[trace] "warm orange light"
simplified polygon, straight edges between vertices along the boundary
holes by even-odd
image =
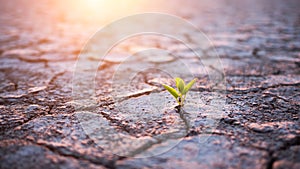
[[[62,6],[63,12],[68,18],[72,18],[72,20],[76,20],[83,21],[81,20],[104,21],[112,21],[119,18],[130,15],[138,13],[144,11],[140,9],[146,1],[128,0],[67,0],[65,1],[61,1],[60,4],[61,8]]]

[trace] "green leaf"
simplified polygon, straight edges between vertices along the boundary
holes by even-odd
[[[194,79],[188,83],[184,88],[184,89],[182,93],[184,95],[187,93],[194,84],[196,81],[196,79]]]
[[[177,99],[179,95],[175,89],[167,85],[164,85],[163,83],[164,88],[168,90],[168,92],[172,94],[175,98],[176,99]]]
[[[176,79],[175,77],[176,87],[177,87],[179,92],[182,93],[183,93],[184,87],[185,89],[185,84],[183,80],[181,78],[177,77]]]
[[[178,77],[175,78],[176,86],[178,88],[179,81],[182,79]]]

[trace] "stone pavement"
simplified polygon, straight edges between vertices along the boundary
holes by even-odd
[[[136,12],[165,12],[182,17],[195,25],[206,34],[215,46],[201,51],[202,58],[208,60],[217,52],[223,65],[226,88],[222,92],[215,91],[197,57],[183,46],[165,37],[153,36],[137,36],[130,39],[125,43],[121,43],[104,58],[95,77],[95,97],[97,101],[95,109],[79,117],[72,95],[74,65],[85,43],[99,28],[107,23],[105,17],[90,13],[86,16],[69,1],[40,1],[26,0],[2,1],[0,7],[0,132],[0,168],[181,168],[264,168],[269,169],[300,168],[300,127],[299,119],[300,97],[300,13],[298,9],[300,4],[297,0],[276,1],[268,0],[242,1],[235,0],[199,1],[154,1],[147,5],[137,7],[125,14],[132,14]],[[187,72],[183,71],[179,75],[187,81],[192,79],[190,72],[199,79],[188,96],[185,113],[181,114],[174,109],[175,102],[162,88],[161,83],[173,84],[168,72],[175,71],[184,62],[192,65]],[[115,132],[124,138],[119,146],[110,147],[109,139],[102,135],[98,139],[84,127],[98,125],[107,130],[113,128]],[[138,57],[142,55],[154,55],[162,51],[141,53],[135,52],[147,47],[153,47],[170,51],[170,53],[161,53],[156,57]],[[224,106],[221,111],[213,109],[210,104],[215,96],[225,99]],[[137,74],[128,81],[123,81],[129,76],[132,70],[147,66],[158,69],[148,69]],[[97,59],[90,55],[89,61],[94,64],[98,64]],[[121,59],[131,53],[136,54],[125,61]],[[194,37],[193,32],[187,32],[186,37]],[[195,46],[190,42],[194,50],[199,50],[199,46]],[[113,19],[125,15],[121,13]],[[211,71],[216,71],[215,67],[210,67]],[[119,150],[127,152],[122,154]]]

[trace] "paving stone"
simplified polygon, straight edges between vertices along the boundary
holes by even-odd
[[[121,161],[117,163],[118,168],[149,168],[153,167],[158,168],[265,168],[268,162],[266,159],[268,155],[267,152],[258,150],[251,148],[236,145],[223,136],[207,135],[209,136],[202,135],[194,137],[188,137],[180,141],[176,147],[171,150],[160,155],[147,158],[126,159]],[[173,141],[171,140],[164,143],[156,145],[148,151],[154,151],[165,147]],[[250,160],[249,157],[253,157]],[[226,153],[226,156],[223,154]]]
[[[276,152],[275,155],[276,160],[273,164],[272,167],[275,169],[288,168],[295,169],[300,167],[299,160],[300,162],[299,156],[300,152],[299,148],[300,149],[299,145],[295,145],[297,146],[292,146],[287,149],[287,150],[280,152]]]
[[[41,146],[36,144],[31,144],[33,143],[17,140],[7,140],[0,143],[1,148],[0,150],[1,158],[1,162],[0,166],[4,169],[15,168],[69,168],[105,168],[98,165],[92,164],[86,161],[68,157],[69,156],[64,156],[51,151],[46,147]]]
[[[1,1],[0,12],[0,168],[240,168],[299,168],[299,137],[300,133],[299,118],[300,101],[299,88],[300,83],[299,26],[299,2],[295,0],[284,2],[267,0],[259,2],[230,0],[202,1],[191,0],[183,3],[176,0],[161,2],[157,0],[128,5],[127,12],[117,9],[118,5],[107,7],[110,12],[99,13],[89,9],[97,5],[86,6],[88,2],[82,3],[56,0],[36,2],[18,0],[18,1]],[[184,18],[204,33],[212,46],[195,44],[199,37],[199,32],[182,31],[178,25],[170,32],[187,41],[185,44],[173,37],[150,33],[134,35],[121,40],[102,59],[94,51],[81,51],[92,35],[110,21],[126,15],[152,11],[167,13]],[[179,110],[174,98],[164,90],[162,83],[175,87],[173,77],[181,77],[186,81],[198,79],[188,94],[184,107]],[[110,32],[100,38],[104,41],[112,37],[114,33]],[[156,27],[162,27],[166,24],[158,21]],[[94,43],[95,48],[102,47]]]

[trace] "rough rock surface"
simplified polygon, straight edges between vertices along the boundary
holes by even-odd
[[[104,16],[96,13],[82,11],[85,5],[75,4],[71,1],[45,1],[23,0],[9,1],[1,0],[0,13],[0,168],[117,168],[235,168],[296,169],[300,168],[300,125],[299,121],[300,99],[300,41],[299,0],[278,1],[269,0],[241,1],[236,0],[198,1],[152,1],[145,5],[139,5],[127,13],[118,12],[114,19],[137,12],[167,12],[184,18],[206,33],[216,48],[201,50],[190,40],[189,45],[200,53],[203,60],[208,61],[217,52],[223,65],[226,88],[221,91],[212,90],[215,84],[211,84],[205,70],[199,64],[199,58],[183,45],[165,37],[155,36],[136,36],[117,46],[102,61],[95,76],[95,93],[96,107],[77,105],[72,96],[74,64],[84,44],[93,33],[107,23]],[[178,112],[174,106],[176,101],[162,88],[161,83],[173,84],[169,72],[176,72],[183,62],[190,65],[189,71],[180,71],[179,75],[187,81],[192,79],[191,73],[199,79],[189,94],[184,111]],[[145,53],[136,52],[149,47],[167,50],[169,53],[149,51]],[[89,63],[98,65],[97,56],[88,56]],[[110,11],[119,11],[118,5],[112,5]],[[187,32],[186,37],[192,39],[194,32]],[[219,104],[224,104],[221,110],[212,108]],[[142,67],[151,67],[156,68],[139,71]],[[82,79],[90,71],[83,70]],[[213,67],[208,67],[209,71],[219,71]],[[131,77],[133,71],[140,72]],[[223,99],[213,102],[216,97]],[[133,53],[134,57],[127,57]]]

